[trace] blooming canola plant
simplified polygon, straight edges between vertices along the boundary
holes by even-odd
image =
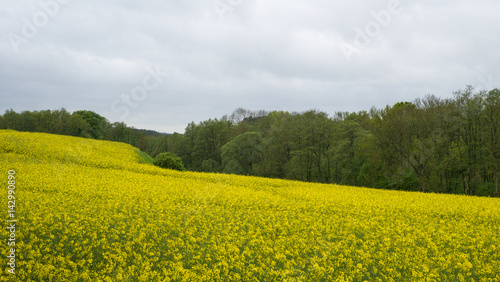
[[[20,228],[16,230],[16,274],[10,274],[7,259],[10,249],[5,240],[2,252],[3,269],[0,281],[10,281],[13,275],[20,281],[120,281],[129,279],[136,281],[274,281],[500,281],[500,203],[498,199],[464,196],[393,191],[231,175],[174,171],[159,168],[143,162],[133,146],[121,143],[39,133],[25,133],[0,129],[0,170],[4,176],[6,188],[8,171],[16,171],[16,217]],[[3,227],[2,238],[9,237],[9,230]]]

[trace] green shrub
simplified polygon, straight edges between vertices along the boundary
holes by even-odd
[[[135,150],[136,154],[138,154],[139,158],[139,162],[142,163],[149,164],[153,164],[154,160],[154,159],[145,152],[143,152],[139,150]]]
[[[185,168],[181,158],[176,156],[173,154],[169,152],[163,152],[165,153],[161,153],[155,157],[153,164],[160,167],[170,169],[182,171],[185,171]]]

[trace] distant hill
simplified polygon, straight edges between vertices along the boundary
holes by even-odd
[[[148,136],[163,136],[161,135],[171,136],[172,134],[173,133],[168,133],[160,132],[152,130],[142,129],[137,129],[133,128],[131,129],[139,133],[144,133]]]

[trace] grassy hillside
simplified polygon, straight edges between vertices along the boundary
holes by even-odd
[[[421,281],[449,280],[464,281],[500,281],[500,203],[498,199],[390,191],[249,177],[164,170],[148,164],[133,147],[125,144],[38,133],[23,133],[0,129],[0,170],[6,183],[8,170],[16,170],[16,215],[20,229],[16,230],[16,275],[8,274],[7,257],[9,250],[6,240],[2,239],[3,272],[0,281],[9,281],[14,278],[20,281],[274,281]],[[3,206],[7,204],[7,189],[3,189]],[[10,236],[8,230],[2,227],[2,238]]]

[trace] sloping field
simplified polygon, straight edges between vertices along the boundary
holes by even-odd
[[[207,174],[166,170],[142,163],[134,148],[125,144],[46,134],[0,130],[0,169],[4,184],[0,198],[5,209],[8,201],[8,171],[15,171],[16,230],[15,239],[15,274],[8,274],[7,258],[12,247],[7,246],[8,229],[2,228],[2,281],[186,281],[442,281],[500,281],[500,204],[499,199],[401,192],[217,174]],[[3,227],[7,227],[8,212],[4,210]]]

